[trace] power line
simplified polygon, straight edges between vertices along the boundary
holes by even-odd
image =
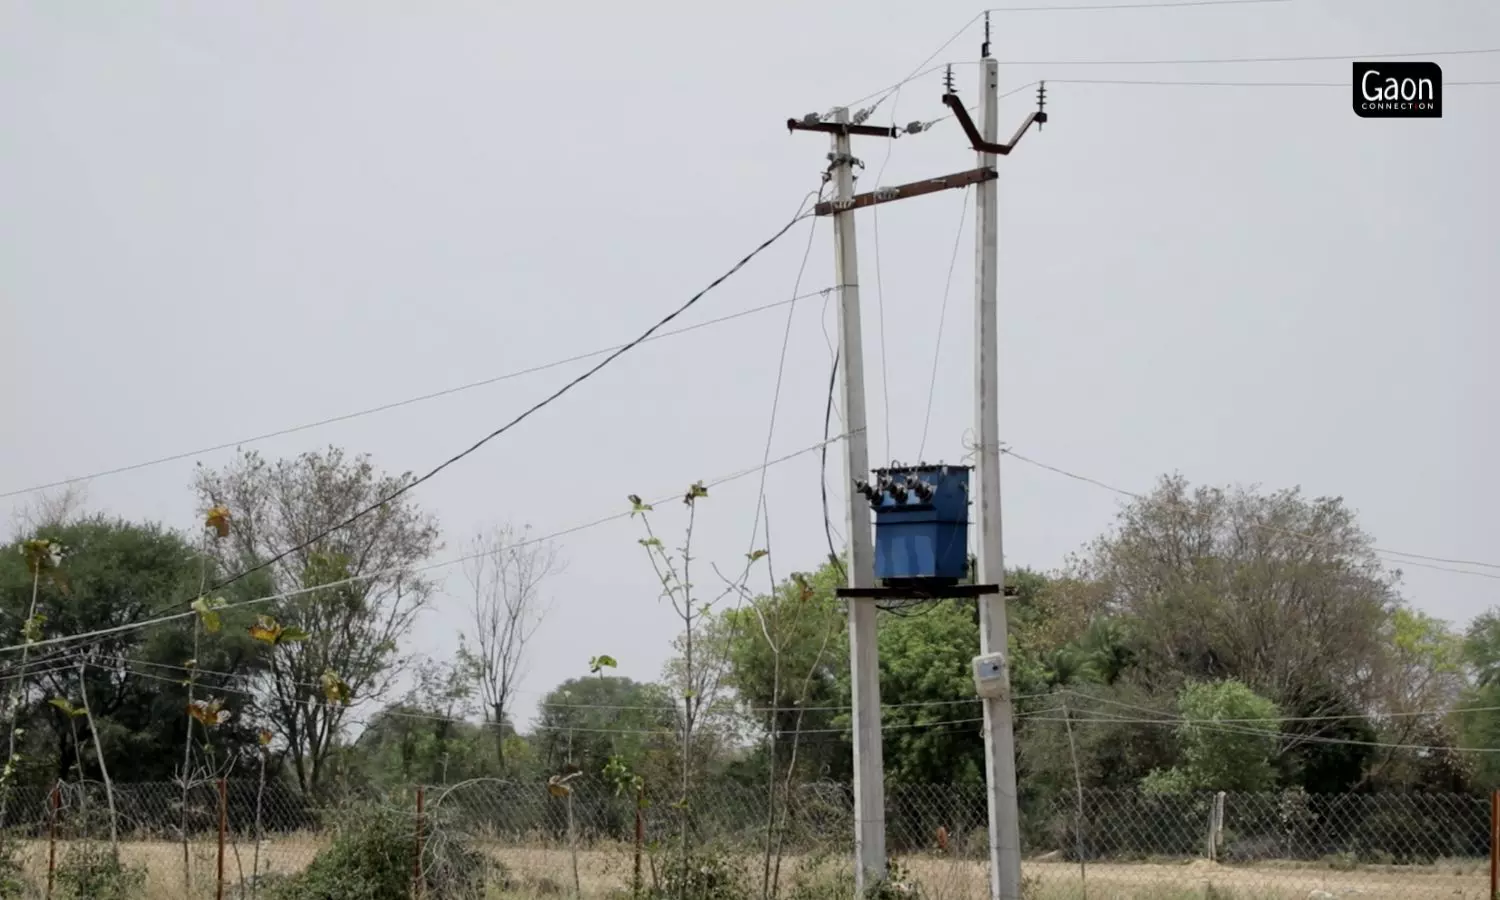
[[[1346,82],[1268,82],[1222,81],[1148,80],[1092,79],[1050,79],[1045,79],[1049,84],[1148,86],[1236,87],[1293,88],[1335,88],[1350,89],[1350,84]],[[1479,80],[1475,81],[1445,81],[1443,87],[1495,85],[1500,84],[1500,80]]]
[[[476,451],[492,440],[502,435],[597,373],[619,357],[648,339],[657,331],[691,308],[704,296],[732,276],[812,213],[799,213],[783,226],[696,294],[648,328],[634,340],[614,350],[602,360],[526,410],[427,472],[366,506],[340,522],[324,529],[303,541],[212,585],[208,590],[217,591],[249,575],[267,568],[292,554],[309,547],[335,532],[378,510]],[[189,605],[196,598],[188,598],[177,605]]]
[[[853,109],[868,100],[876,99],[876,103],[865,112],[872,112],[889,96],[903,85],[932,72],[942,69],[947,64],[928,69],[923,69],[955,42],[961,38],[990,13],[1094,11],[1129,10],[1158,10],[1180,8],[1251,5],[1290,2],[1290,0],[1165,0],[1156,3],[1144,2],[1113,4],[1087,4],[988,8],[976,14],[955,31],[931,53],[904,79],[879,91],[873,92],[844,106]],[[973,64],[971,60],[966,62],[957,64]]]
[[[103,657],[124,664],[137,665],[220,678],[250,678],[260,674],[251,672],[233,673],[121,656]],[[649,705],[627,705],[551,702],[542,702],[535,705],[543,709],[579,709],[609,711],[674,711],[679,708],[676,704],[668,703]],[[735,711],[749,713],[786,712],[843,712],[853,708],[848,705],[782,706],[778,707],[747,705],[736,707]],[[882,704],[882,709],[895,710],[969,705],[982,702],[977,696],[942,700],[929,700]],[[304,682],[293,679],[282,683],[321,690],[323,686],[318,682]],[[1017,699],[1033,699],[1053,696],[1049,693],[1015,695]],[[69,662],[66,668],[75,669],[77,663]]]
[[[423,394],[248,437],[163,456],[148,460],[23,488],[0,492],[0,498],[7,498],[147,468],[265,441],[271,439],[384,412],[448,396],[597,357],[630,346],[623,344],[591,351]],[[831,286],[682,327],[657,333],[638,344],[686,334],[700,329],[733,321],[817,296],[825,296],[836,288]]]
[[[1336,88],[1347,89],[1351,86],[1346,82],[1288,82],[1284,81],[1268,82],[1180,80],[1098,79],[1055,79],[1047,78],[1029,82],[999,95],[998,99],[1003,99],[1039,85],[1044,81],[1050,85],[1060,84],[1122,86],[1200,87],[1248,88]],[[954,118],[952,113],[919,123],[919,128],[900,130],[907,135],[924,134],[937,125]],[[1491,86],[1500,85],[1500,80],[1462,80],[1444,82],[1444,87]],[[965,108],[971,113],[977,109],[977,105]]]
[[[825,535],[827,539],[830,561],[838,569],[841,579],[847,579],[847,574],[834,542],[827,486],[827,436],[830,428],[839,361],[839,352],[835,350],[833,357],[829,381],[824,427],[825,442],[821,453],[820,468],[820,488]]]
[[[1500,748],[1482,748],[1392,743],[1291,733],[1226,725],[1227,720],[1191,720],[1180,718],[1134,719],[1103,714],[1103,718],[1070,717],[1073,724],[1146,725],[1188,726],[1221,733],[1313,743],[1359,746],[1420,752],[1500,753]],[[653,736],[672,736],[678,733],[670,729],[600,729],[569,725],[544,725],[533,722],[531,732],[542,731]],[[505,724],[486,721],[475,722],[463,717],[413,712],[385,706],[372,716],[473,725],[482,728]],[[881,723],[882,732],[934,728],[983,723],[982,717],[923,722]],[[1068,720],[1044,716],[1059,710],[1051,708],[1016,715],[1032,722],[1063,723]],[[795,733],[802,735],[827,734],[850,734],[852,727],[799,729]],[[258,695],[247,689],[221,685],[207,688],[209,693],[231,693],[253,697]],[[180,682],[177,678],[132,670],[134,676],[175,684]],[[308,705],[332,708],[346,708],[340,702],[307,700]],[[604,709],[580,704],[557,704],[560,709]],[[96,663],[86,661],[83,665],[104,671],[119,671]],[[668,707],[662,706],[659,711],[668,712]]]
[[[877,307],[877,321],[879,332],[880,367],[882,398],[882,413],[885,442],[883,455],[886,460],[890,460],[891,446],[891,427],[888,356],[886,336],[886,322],[878,224],[878,203],[870,207],[871,213]],[[889,160],[889,152],[895,141],[887,141],[887,163]],[[879,175],[877,175],[876,188],[879,189]]]
[[[1251,5],[1292,2],[1289,0],[1166,0],[1166,2],[1149,3],[1093,4],[1023,7],[1008,7],[990,8],[985,12],[1048,12],[1170,9],[1177,8]]]
[[[929,430],[941,355],[941,350],[945,319],[951,293],[952,283],[967,218],[969,188],[963,190],[959,224],[945,282],[938,320],[933,362],[923,423],[922,435],[917,458],[918,463],[922,461]]]
[[[395,568],[364,573],[321,585],[300,588],[226,604],[221,610],[238,608],[282,600],[375,578],[435,570],[474,559],[481,555],[477,553],[412,568]],[[16,651],[28,646],[34,648],[71,644],[149,627],[196,616],[196,612],[190,610],[185,612],[168,613],[152,618],[85,632],[59,636],[22,644],[0,647],[0,653]],[[629,517],[632,511],[627,510],[544,535],[510,544],[508,548],[516,548],[551,540]],[[820,449],[845,438],[847,433],[771,460],[767,465],[774,466]],[[760,472],[765,466],[756,466],[704,482],[705,487],[714,487]],[[664,503],[681,496],[679,491],[653,502]]]
[[[1394,59],[1416,57],[1482,55],[1500,53],[1500,48],[1472,48],[1423,52],[1365,53],[1329,55],[1191,58],[1187,59],[1152,58],[1144,59],[998,60],[998,65],[1017,66],[1087,66],[1259,64]],[[872,110],[905,85],[922,78],[943,72],[950,66],[976,65],[973,60],[955,60],[928,67],[931,57],[918,69],[900,81],[844,105],[852,109],[867,101],[875,100]],[[1074,80],[1074,83],[1143,84],[1173,84],[1216,86],[1261,86],[1350,87],[1348,82],[1259,83],[1255,82],[1174,82],[1094,80]],[[1487,81],[1445,81],[1445,86],[1483,84],[1494,83]],[[977,16],[965,27],[965,31],[979,20]],[[950,39],[949,43],[961,36],[961,32]]]
[[[775,432],[795,311],[795,306],[789,306],[783,332],[763,453],[763,463],[769,460]],[[765,554],[771,554],[771,535],[770,518],[766,495],[767,470],[762,468],[757,489],[755,509],[746,556],[747,560],[754,561],[757,541],[763,515],[765,524]],[[817,232],[817,219],[809,229],[808,239],[797,270],[792,289],[793,296],[797,295],[809,261]],[[831,179],[831,173],[826,173],[817,191],[807,195],[816,203],[822,200],[828,183]],[[735,612],[740,609],[747,593],[743,585],[736,593]],[[739,618],[732,618],[729,640],[733,640],[739,625]],[[768,563],[773,594],[775,590],[773,558]],[[826,443],[822,449],[826,455]]]
[[[1234,735],[1280,739],[1296,743],[1315,743],[1331,745],[1362,746],[1380,749],[1401,750],[1415,752],[1452,752],[1481,754],[1500,753],[1500,747],[1478,747],[1444,746],[1384,742],[1285,732],[1217,724],[1211,720],[1132,719],[1122,717],[1082,718],[1075,715],[1071,717],[1072,724],[1156,725],[1185,726]],[[1064,723],[1064,718],[1050,718],[1039,716],[1027,716],[1028,721]]]
[[[879,229],[878,225],[880,203],[870,207],[872,232],[879,340],[883,427],[885,440],[883,457],[888,461],[891,457],[891,423],[888,356],[886,320]],[[883,160],[875,176],[875,189],[879,192],[882,179],[892,157],[895,140],[886,140]],[[901,93],[899,86],[894,93],[891,106],[890,127],[896,128],[896,118]],[[866,116],[875,109],[873,105],[867,112]]]
[[[781,344],[763,455],[763,464],[769,461],[779,409],[779,404],[796,305],[790,303]],[[749,552],[753,552],[762,514],[765,510],[765,499],[766,469],[762,468],[757,495],[757,502],[752,523]],[[814,219],[794,281],[792,295],[794,299],[798,296],[817,232],[817,220]],[[827,181],[815,192],[809,193],[808,197],[813,198],[815,203],[822,200]],[[798,211],[799,216],[805,207],[807,198],[803,202]]]
[[[385,717],[471,725],[482,728],[506,724],[483,720],[476,722],[465,717],[415,712],[388,706],[372,712],[371,717]],[[580,733],[649,735],[669,736],[678,734],[674,729],[631,729],[593,728],[569,725],[545,725],[532,722],[531,731],[575,732]],[[926,722],[885,723],[881,726],[883,731],[918,729],[979,723],[983,718],[964,718]],[[247,688],[220,685],[206,688],[209,694],[222,693],[253,697],[259,696]],[[849,734],[852,727],[834,728],[798,729],[798,734]],[[178,678],[130,670],[131,675],[167,683],[179,683]],[[347,709],[342,703],[309,699],[304,704],[318,707]],[[595,707],[582,704],[556,704],[553,708],[564,710],[610,709],[611,707]],[[615,709],[635,709],[666,712],[674,711],[675,707],[612,707]],[[100,664],[91,662],[84,665],[103,671],[120,671]]]
[[[1120,488],[1091,477],[1073,472],[1023,455],[1008,447],[1003,447],[1002,453],[1025,463],[1137,500],[1145,499],[1145,495]],[[1409,557],[1416,560],[1427,560],[1432,562],[1500,569],[1500,563],[1425,555],[1375,546],[1369,549],[1379,555]],[[1485,578],[1500,579],[1500,574],[1473,571],[1400,559],[1389,559],[1385,561]],[[1263,524],[1252,524],[1255,528],[1282,534],[1313,544],[1332,545],[1329,541],[1304,533]]]
[[[1376,719],[1381,718],[1409,718],[1429,716],[1440,716],[1457,713],[1464,714],[1500,711],[1500,706],[1456,706],[1446,709],[1380,713],[1376,714],[1360,713],[1314,716],[1278,716],[1264,717],[1218,718],[1211,720],[1194,720],[1172,712],[1101,697],[1071,689],[1064,688],[1056,692],[1096,703],[1118,707],[1132,711],[1165,717],[1171,721],[1192,724],[1208,721],[1212,723],[1245,724],[1272,722],[1286,723],[1290,722],[1307,723]],[[1106,715],[1114,715],[1110,713],[1100,713]]]
[[[1001,60],[1000,65],[1071,66],[1183,65],[1254,64],[1296,62],[1314,62],[1437,57],[1476,55],[1500,53],[1500,47],[1464,49],[1378,53],[1335,54],[1286,56],[1187,58],[1035,60]]]

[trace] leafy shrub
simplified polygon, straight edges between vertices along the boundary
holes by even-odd
[[[811,865],[800,865],[792,878],[787,900],[843,900],[857,895],[854,875],[851,869],[842,865],[829,866],[825,857],[811,857]],[[920,886],[897,860],[889,860],[887,866],[887,872],[884,878],[866,886],[864,897],[868,900],[916,900],[920,895]]]
[[[56,869],[57,896],[71,900],[136,900],[144,890],[146,873],[143,867],[122,865],[108,846],[93,843],[72,846],[66,853]]]
[[[887,865],[887,872],[884,878],[867,885],[864,893],[867,900],[914,900],[920,896],[920,888],[918,883],[900,863],[891,859]]]
[[[750,896],[744,871],[726,854],[714,851],[701,851],[684,857],[679,854],[668,857],[663,866],[659,885],[647,893],[654,900],[747,900]]]
[[[261,895],[268,900],[410,900],[416,851],[413,817],[410,812],[379,809],[357,811],[328,848],[320,852],[305,870]],[[423,870],[427,900],[477,900],[484,895],[485,857],[429,821],[424,835]],[[506,881],[503,870],[497,874]]]

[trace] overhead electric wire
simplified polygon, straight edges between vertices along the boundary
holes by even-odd
[[[1228,718],[1218,718],[1210,720],[1193,720],[1176,713],[1107,698],[1068,688],[1064,688],[1053,693],[1068,695],[1100,704],[1118,707],[1130,711],[1160,716],[1174,722],[1196,724],[1200,721],[1208,721],[1215,724],[1227,723],[1232,724],[1274,722],[1286,723],[1290,722],[1307,723],[1392,718],[1407,718],[1427,716],[1440,716],[1456,713],[1500,712],[1500,706],[1459,706],[1435,710],[1419,710],[1403,712],[1363,713],[1310,716],[1283,716]]]
[[[1446,751],[1464,753],[1500,753],[1500,748],[1484,748],[1396,743],[1321,736],[1224,725],[1218,720],[1195,720],[1163,718],[1135,719],[1120,717],[1085,718],[1073,715],[1071,724],[1146,725],[1186,726],[1228,734],[1333,745],[1345,745],[1421,752]],[[485,721],[476,722],[462,717],[413,712],[387,707],[373,712],[373,716],[474,725],[481,728],[492,727],[497,723]],[[548,725],[532,723],[532,731],[569,731],[582,733],[648,735],[669,736],[679,733],[672,729],[599,729],[570,725]],[[984,722],[983,716],[927,722],[904,722],[882,723],[881,731],[895,731],[977,724]],[[1045,716],[1060,710],[1051,707],[1030,713],[1018,713],[1017,717],[1030,722],[1065,723],[1065,719]],[[207,689],[211,695],[216,692],[256,697],[256,693],[245,688],[221,685]],[[837,728],[799,729],[799,734],[850,734],[853,726]],[[178,678],[131,670],[129,674],[166,683],[181,683]],[[307,699],[305,705],[347,709],[342,703]],[[580,704],[555,704],[554,709],[604,709]],[[103,671],[116,672],[122,671],[93,662],[83,662],[87,666]],[[644,710],[668,712],[670,708],[663,706],[659,708],[638,708]]]
[[[104,658],[124,664],[140,665],[181,672],[195,672],[202,676],[229,678],[255,677],[258,673],[250,672],[234,673],[122,656],[109,656]],[[548,702],[536,703],[537,708],[564,708],[615,711],[673,711],[679,708],[676,704],[630,705]],[[736,707],[736,711],[751,713],[780,712],[841,712],[853,709],[851,705],[820,705],[806,706],[795,704],[778,707],[752,705]],[[882,704],[882,709],[893,710],[957,706],[981,703],[982,699],[976,696],[939,700],[929,700]],[[322,690],[321,682],[293,680],[282,683]],[[1048,693],[1014,695],[1016,700],[1046,698],[1054,695]],[[69,667],[76,669],[76,663],[69,663]]]
[[[1112,4],[1088,4],[1020,7],[1003,7],[989,8],[985,12],[1048,12],[1081,11],[1140,10],[1225,6],[1257,5],[1272,3],[1287,3],[1293,0],[1164,0],[1164,2],[1143,2]]]
[[[1034,60],[997,59],[996,64],[1004,66],[1206,65],[1260,64],[1395,59],[1418,57],[1483,55],[1500,53],[1500,47],[1430,51],[1241,57],[1110,59]],[[877,101],[868,109],[873,110],[903,86],[919,79],[942,72],[951,66],[978,65],[977,61],[970,59],[949,61],[933,66],[926,66],[938,53],[934,54],[915,71],[898,82],[843,105],[853,110],[869,100]],[[1214,86],[1279,86],[1283,83],[1255,83],[1217,82]],[[1303,82],[1294,86],[1337,86],[1348,88],[1348,82]],[[1487,84],[1492,82],[1445,81],[1445,85]],[[1100,80],[1086,83],[1133,83],[1126,81]],[[939,52],[961,36],[961,31],[943,45]],[[1198,84],[1198,82],[1162,82],[1168,84]],[[965,31],[978,21],[977,17],[965,27]],[[1143,84],[1152,84],[1157,82],[1137,82]]]
[[[1480,754],[1500,753],[1500,747],[1476,747],[1448,746],[1372,741],[1279,731],[1272,731],[1238,726],[1220,725],[1211,720],[1132,719],[1122,717],[1082,718],[1073,714],[1071,724],[1158,725],[1184,726],[1239,736],[1284,739],[1295,743],[1315,743],[1331,745],[1360,746],[1382,749],[1428,752],[1443,751]],[[1027,715],[1028,721],[1064,723],[1064,719]]]
[[[769,461],[776,426],[788,352],[796,308],[794,303],[790,303],[781,343],[763,454],[763,464]],[[792,297],[797,298],[808,263],[817,232],[817,219],[814,218],[792,288]],[[757,500],[752,526],[749,552],[753,552],[766,502],[765,493],[766,471],[763,467],[757,492]],[[826,179],[816,192],[809,193],[815,204],[821,200],[827,183]],[[803,202],[798,211],[799,216],[805,207],[807,198]],[[823,440],[828,440],[826,432]]]
[[[314,545],[319,541],[376,511],[460,461],[530,417],[603,369],[620,356],[647,340],[656,332],[687,311],[703,297],[736,273],[812,213],[803,213],[799,213],[704,288],[649,327],[634,340],[613,350],[603,359],[518,415],[420,476],[357,511],[345,519],[278,553],[208,587],[205,592],[217,591],[254,573],[265,569],[293,554]],[[178,606],[188,606],[196,596],[184,599]]]
[[[1411,560],[1426,560],[1437,563],[1500,569],[1500,563],[1438,556],[1414,553],[1378,546],[1371,546],[1369,551],[1385,558],[1383,561],[1478,577],[1500,579],[1500,574],[1453,568]],[[1003,447],[1001,452],[1010,457],[1045,470],[1137,500],[1145,499],[1146,495],[1120,488],[1089,476],[1083,475],[1025,456],[1008,447]],[[1325,540],[1311,535],[1275,526],[1252,523],[1252,527],[1281,534],[1316,545],[1330,543]],[[1387,557],[1409,557],[1412,559],[1391,559]]]
[[[461,557],[415,567],[400,567],[363,573],[320,585],[298,588],[226,604],[220,611],[276,601],[384,576],[435,570],[471,560],[483,554],[470,554]],[[0,653],[14,652],[28,646],[35,648],[73,644],[167,623],[199,615],[194,610],[167,613],[150,618],[80,633],[62,635],[31,642],[0,647]],[[626,510],[548,534],[507,545],[507,550],[547,541],[629,517],[633,511]],[[809,453],[846,438],[848,434],[843,434],[771,460],[767,465],[774,466]],[[760,472],[765,466],[755,466],[729,475],[704,481],[704,487],[714,487]],[[654,502],[664,503],[679,497],[681,493],[674,493]]]
[[[476,727],[494,727],[497,723],[489,721],[473,721],[464,717],[415,712],[387,707],[372,712],[371,716],[472,725]],[[650,735],[677,735],[677,731],[670,729],[633,730],[629,729],[600,729],[568,725],[546,725],[532,722],[531,728],[535,731],[572,731],[582,733]],[[903,730],[978,723],[983,721],[982,716],[929,722],[910,722],[882,723],[882,731]],[[215,692],[254,697],[259,696],[255,691],[240,687],[221,685],[207,689],[211,696]],[[800,734],[847,734],[852,732],[852,726],[837,728],[801,729]],[[180,683],[178,678],[131,670],[130,675],[166,683]],[[349,709],[340,702],[315,700],[310,698],[301,702],[303,706]],[[609,708],[577,704],[556,704],[550,708],[562,710],[588,710]],[[648,708],[617,707],[617,709],[670,712],[672,707],[663,706]],[[122,670],[88,661],[87,666],[103,671],[117,672]],[[503,723],[513,728],[514,723]]]
[[[152,467],[246,445],[388,411],[444,397],[597,357],[630,346],[622,344],[587,352],[423,394],[309,422],[143,461],[27,487],[0,492],[0,498],[7,498]],[[641,343],[682,335],[712,326],[722,324],[814,297],[828,295],[836,286],[830,286],[819,290],[764,304],[694,324],[654,334]]]
[[[1074,724],[1147,725],[1188,726],[1234,734],[1336,744],[1346,744],[1418,751],[1447,749],[1459,752],[1500,752],[1500,748],[1439,747],[1424,745],[1357,740],[1238,726],[1256,723],[1325,722],[1370,718],[1364,714],[1328,716],[1193,719],[1166,711],[1120,702],[1069,689],[1049,693],[1019,695],[1013,699],[1046,699],[1066,694],[1088,702],[1111,705],[1149,714],[1153,718],[1135,718],[1094,710],[1083,710],[1096,718],[1071,716]],[[230,673],[196,670],[184,666],[120,657],[108,657],[121,667],[108,666],[92,660],[84,664],[102,671],[121,672],[124,666],[136,665],[231,678],[240,677]],[[667,712],[676,709],[673,705],[623,705],[567,703],[541,703],[538,709]],[[920,701],[881,705],[884,710],[928,708],[978,703],[980,698],[960,698],[949,700]],[[374,714],[387,716],[482,725],[492,725],[463,718],[410,712],[386,708]],[[813,711],[842,712],[852,708],[846,705],[795,707],[744,707],[735,711],[747,713]],[[1387,714],[1383,717],[1438,715],[1497,711],[1500,707],[1488,706]],[[1034,722],[1063,723],[1064,719],[1047,717],[1062,710],[1058,705],[1017,713],[1017,718]],[[982,717],[928,722],[888,723],[885,729],[901,729],[980,722]],[[209,693],[234,693],[254,697],[260,694],[250,689],[228,685],[205,685]],[[178,678],[131,670],[130,674],[174,684],[181,682]],[[321,692],[321,683],[292,681],[288,684]],[[848,729],[804,729],[802,733],[847,733]],[[76,662],[49,671],[76,671]],[[314,701],[314,705],[342,705]]]
[[[930,379],[921,437],[917,458],[918,463],[924,460],[925,446],[928,437],[940,361],[945,319],[950,297],[953,278],[967,220],[968,204],[970,189],[966,187],[963,192],[958,227],[947,273],[938,319],[933,362]]]
[[[1048,79],[1047,84],[1146,86],[1225,87],[1290,88],[1351,88],[1348,82],[1284,82],[1210,81],[1166,80],[1086,79]],[[1444,87],[1493,85],[1500,84],[1500,80],[1461,80],[1444,82]]]
[[[781,343],[763,453],[763,464],[769,460],[774,438],[796,306],[789,306]],[[763,516],[765,539],[762,556],[768,556],[772,553],[770,518],[766,495],[767,470],[763,465],[760,475],[746,559],[753,563],[756,558],[757,542]],[[814,219],[793,283],[792,296],[797,295],[809,261],[817,230],[817,219]],[[737,591],[730,585],[736,596],[727,639],[733,642],[741,625],[741,618],[737,615],[747,598],[748,591],[742,583]],[[831,165],[818,189],[808,195],[816,204],[821,201],[831,176]],[[771,593],[775,594],[774,557],[766,561]],[[719,679],[716,675],[714,682],[716,692]],[[826,442],[822,450],[826,454]],[[748,577],[748,564],[745,571]]]
[[[1347,89],[1351,86],[1346,82],[1260,82],[1238,81],[1163,80],[1107,79],[1056,79],[1048,78],[1031,81],[1000,94],[997,99],[1001,100],[1035,87],[1044,82],[1049,85],[1065,84],[1080,85],[1189,87],[1254,88],[1336,88]],[[1450,80],[1444,82],[1444,87],[1490,86],[1500,85],[1500,80]],[[903,131],[904,134],[924,134],[937,125],[954,118],[952,112],[921,123],[919,131]],[[977,105],[965,108],[971,113],[977,110]]]
[[[828,544],[830,562],[837,568],[842,580],[847,580],[847,573],[833,539],[833,532],[827,486],[827,437],[831,422],[834,396],[840,358],[839,351],[835,349],[830,376],[825,414],[824,431],[825,441],[821,452],[820,471],[820,483],[824,529]]]
[[[1291,2],[1289,0],[1162,0],[1162,2],[1142,2],[1111,4],[1081,4],[1046,6],[998,7],[982,10],[973,16],[923,60],[908,76],[895,84],[862,97],[845,106],[851,110],[867,100],[878,98],[868,111],[873,112],[889,95],[905,84],[931,71],[923,68],[950,46],[966,34],[990,13],[1049,12],[1134,10],[1156,10],[1197,7],[1219,7]]]
[[[879,333],[880,371],[881,381],[883,430],[885,439],[883,461],[891,460],[891,419],[889,381],[889,361],[886,334],[886,320],[879,229],[878,225],[880,204],[876,203],[870,206],[877,309],[877,322]],[[885,153],[881,166],[876,172],[874,184],[876,192],[880,191],[883,175],[890,162],[895,144],[895,139],[887,139],[885,143]],[[897,88],[891,107],[890,127],[895,130],[901,90]]]
[[[1014,59],[998,60],[999,65],[1070,66],[1188,65],[1253,64],[1299,62],[1319,62],[1449,56],[1479,55],[1500,53],[1500,47],[1401,52],[1242,57],[1184,58],[1034,60]]]

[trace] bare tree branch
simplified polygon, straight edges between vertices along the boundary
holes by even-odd
[[[475,647],[464,643],[459,654],[477,682],[486,717],[494,724],[497,763],[504,772],[507,717],[518,685],[525,672],[527,647],[547,614],[549,603],[542,594],[544,582],[565,569],[557,547],[550,541],[530,542],[530,526],[517,529],[505,524],[478,536],[472,541],[472,557],[463,567],[472,592],[469,611]]]

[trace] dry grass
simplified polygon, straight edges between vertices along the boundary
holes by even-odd
[[[121,862],[127,866],[145,869],[146,885],[142,900],[190,900],[215,897],[217,877],[218,851],[217,842],[194,842],[189,847],[191,885],[184,883],[181,843],[164,841],[126,841],[121,844]],[[315,837],[300,837],[276,842],[268,841],[261,851],[260,872],[286,874],[298,871],[309,863],[326,842]],[[242,842],[237,846],[226,844],[224,874],[227,885],[239,885],[242,876],[248,880],[254,872],[254,844]],[[21,843],[18,855],[30,880],[40,889],[47,884],[48,846],[45,840]],[[56,855],[59,866],[66,857],[72,842],[58,841]],[[226,897],[234,896],[233,890],[226,889]]]
[[[1461,861],[1429,867],[1367,867],[1341,871],[1330,867],[1271,864],[1252,866],[1225,866],[1200,861],[1189,863],[1131,863],[1091,864],[1087,871],[1087,900],[1304,900],[1320,890],[1338,897],[1353,896],[1375,900],[1481,900],[1488,894],[1488,874],[1481,861]],[[981,900],[988,897],[987,865],[980,861],[927,857],[902,859],[902,864],[928,900]],[[571,887],[571,866],[567,850],[491,846],[487,850],[509,868],[523,890],[535,885]],[[580,878],[585,896],[601,898],[629,886],[632,862],[626,848],[617,852],[593,850],[580,853]],[[1082,900],[1080,870],[1076,863],[1028,861],[1022,868],[1037,900]],[[821,876],[825,883],[847,868],[846,859],[814,867],[794,858],[783,861],[783,883],[798,877]],[[745,858],[745,868],[753,874],[759,873],[759,858]]]
[[[1372,866],[1349,869],[1282,863],[1241,866],[1218,865],[1201,861],[1178,863],[1127,863],[1089,864],[1087,871],[1087,900],[1299,900],[1326,895],[1377,900],[1483,900],[1489,891],[1485,861],[1465,860],[1424,867]],[[213,897],[217,871],[217,846],[212,842],[191,845],[193,886],[190,891],[183,883],[181,844],[140,841],[121,844],[121,859],[148,872],[144,900],[190,900]],[[486,842],[482,848],[512,872],[511,897],[549,898],[571,894],[572,870],[568,850],[554,847],[520,847]],[[988,896],[986,865],[980,861],[921,856],[901,860],[927,900],[982,900]],[[580,880],[585,898],[599,900],[628,889],[633,871],[630,848],[584,850],[579,853]],[[1028,861],[1023,868],[1034,900],[1083,900],[1078,864],[1055,861]],[[327,843],[314,835],[268,840],[261,850],[261,872],[290,873],[301,870]],[[827,884],[847,869],[847,859],[817,860],[792,858],[783,861],[782,886],[811,879]],[[226,848],[226,897],[236,897],[235,887],[252,873],[253,844]],[[39,887],[46,884],[47,843],[31,841],[20,848],[28,874]],[[748,855],[741,861],[759,891],[760,857]],[[67,843],[59,842],[58,860],[66,855]],[[647,884],[651,881],[649,862],[645,866]],[[497,886],[491,896],[502,897]]]

